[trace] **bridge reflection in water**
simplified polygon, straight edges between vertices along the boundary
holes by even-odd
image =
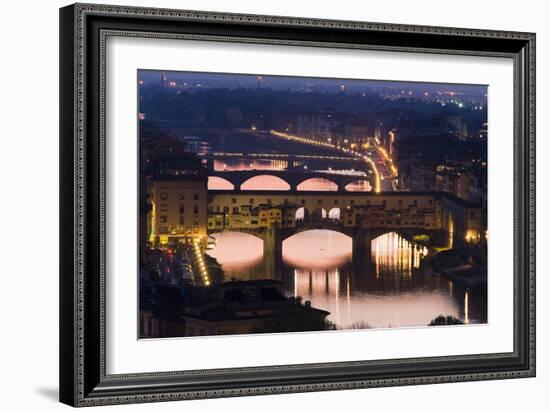
[[[426,251],[423,247],[416,246],[395,233],[389,233],[372,240],[371,265],[358,269],[351,264],[352,240],[344,234],[326,230],[313,230],[299,233],[287,239],[283,244],[283,267],[281,272],[273,275],[275,279],[283,281],[285,292],[290,296],[299,296],[311,301],[313,306],[331,312],[329,319],[342,329],[371,327],[376,328],[418,326],[425,326],[438,314],[452,315],[470,323],[486,322],[486,312],[482,308],[485,304],[483,294],[469,292],[445,279],[428,273],[422,258]],[[262,240],[246,234],[233,232],[214,233],[217,241],[216,248],[208,252],[222,264],[228,278],[249,279],[265,278]]]

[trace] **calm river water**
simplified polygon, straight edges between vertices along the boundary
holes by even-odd
[[[432,275],[423,260],[426,250],[415,246],[395,233],[389,233],[372,241],[372,265],[358,271],[351,263],[352,239],[342,234],[327,230],[313,230],[300,233],[283,242],[283,270],[272,279],[282,280],[285,293],[289,296],[300,296],[305,300],[310,300],[313,306],[330,312],[328,319],[341,329],[374,327],[372,328],[424,326],[439,314],[455,316],[467,323],[486,323],[485,296],[465,289],[442,277]],[[246,234],[233,232],[215,234],[217,246],[208,252],[223,265],[227,278],[248,279],[266,278],[263,262],[263,245],[260,239]]]

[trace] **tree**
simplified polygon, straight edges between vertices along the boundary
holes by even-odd
[[[464,324],[464,322],[457,318],[453,316],[448,315],[450,316],[439,315],[431,321],[428,325],[430,326],[451,325],[455,325]]]

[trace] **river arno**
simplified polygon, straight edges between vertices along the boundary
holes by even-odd
[[[339,329],[425,326],[439,314],[455,316],[467,323],[485,323],[488,319],[484,308],[486,297],[482,292],[469,291],[444,278],[432,274],[424,259],[425,249],[413,245],[395,233],[386,234],[374,240],[372,246],[372,265],[358,270],[351,263],[351,239],[343,234],[326,230],[314,230],[301,233],[286,240],[283,244],[283,270],[270,278],[282,281],[285,293],[289,296],[299,296],[306,300],[310,300],[313,306],[330,312],[329,318]],[[249,235],[235,232],[226,232],[213,235],[216,239],[216,248],[208,252],[222,264],[227,279],[255,279],[266,278],[263,261],[263,246],[261,240]]]

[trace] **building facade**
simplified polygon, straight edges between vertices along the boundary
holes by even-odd
[[[150,194],[152,206],[150,215],[151,225],[149,239],[151,244],[156,246],[181,242],[190,243],[198,238],[205,244],[207,236],[207,178],[199,176],[185,176],[164,176],[155,178],[151,183]]]

